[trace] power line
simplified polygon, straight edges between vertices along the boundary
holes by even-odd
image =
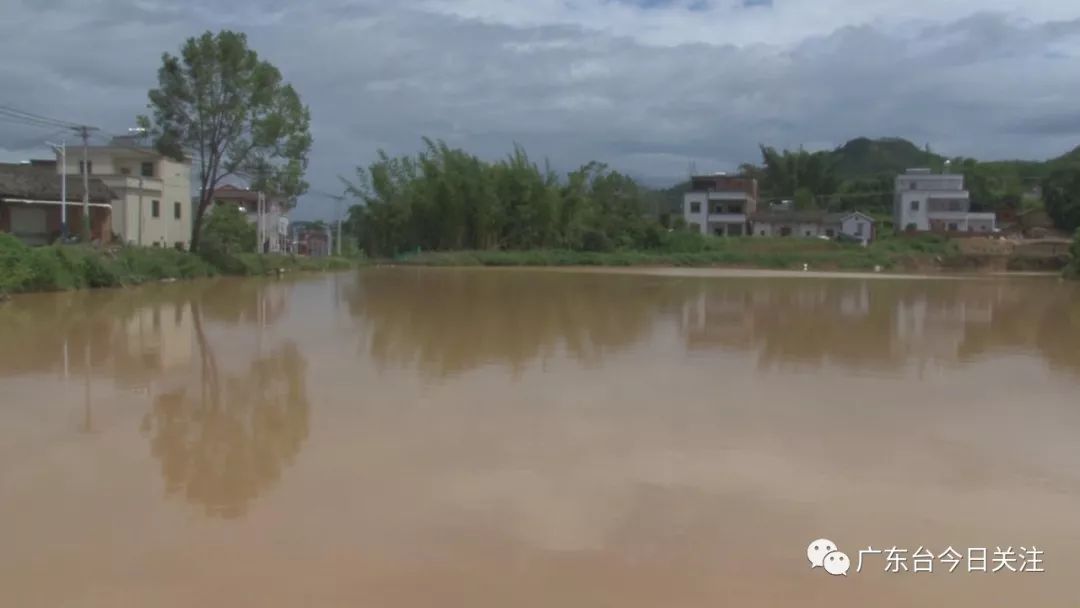
[[[70,128],[65,125],[33,119],[17,115],[0,112],[0,119],[8,123],[34,127],[49,128],[55,128],[59,127],[66,128]]]
[[[69,121],[49,117],[21,110],[5,104],[0,104],[0,114],[9,116],[27,121],[52,124],[58,127],[77,128],[83,125]]]

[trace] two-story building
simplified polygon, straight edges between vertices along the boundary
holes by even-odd
[[[755,179],[742,176],[731,176],[721,173],[710,175],[692,176],[690,190],[684,194],[683,207],[683,216],[689,229],[719,236],[741,236],[749,234],[749,218],[756,210],[758,198],[758,185]]]
[[[144,143],[141,138],[130,136],[113,137],[108,145],[88,147],[85,167],[81,148],[69,148],[66,157],[68,175],[81,175],[84,170],[91,176],[101,181],[115,195],[112,204],[112,233],[124,243],[149,246],[189,248],[192,222],[191,191],[191,160],[176,161],[161,154]],[[59,153],[57,159],[57,172],[61,171]]]
[[[996,217],[994,213],[971,212],[970,193],[964,188],[964,175],[944,173],[938,174],[928,169],[908,169],[904,174],[898,175],[895,181],[894,204],[894,222],[896,231],[913,230],[917,231],[990,233],[996,231]]]

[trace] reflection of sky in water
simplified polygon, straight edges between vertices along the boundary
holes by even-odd
[[[206,599],[203,588],[239,594],[246,576],[258,571],[263,605],[296,605],[298,585],[329,588],[340,605],[428,606],[408,590],[425,589],[450,598],[456,588],[472,606],[524,592],[548,605],[570,605],[601,586],[624,606],[654,606],[680,588],[684,604],[792,605],[799,599],[806,535],[837,534],[839,544],[946,539],[950,542],[1048,542],[1060,573],[1080,568],[1080,531],[1072,517],[1080,493],[1077,395],[1080,333],[1076,286],[1048,281],[900,281],[667,277],[546,272],[373,269],[350,275],[300,277],[286,281],[221,281],[138,290],[22,297],[0,311],[0,329],[13,346],[0,356],[0,521],[14,521],[0,565],[0,600],[14,588],[37,605],[64,605],[102,586],[137,598],[146,579],[157,589],[193,589],[176,597]],[[1040,588],[962,586],[959,598],[983,604],[1034,597],[1046,606],[1072,593],[1071,579],[1049,572]],[[891,587],[885,606],[930,605],[940,589]],[[462,586],[489,589],[504,580],[507,596],[461,593]],[[34,561],[51,564],[49,586],[27,569]],[[772,584],[751,585],[756,572]],[[837,607],[867,604],[840,598]]]

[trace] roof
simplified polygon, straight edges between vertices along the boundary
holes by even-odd
[[[222,202],[232,202],[257,203],[259,192],[245,188],[240,188],[227,183],[215,189],[212,196],[214,200]],[[279,203],[283,202],[282,198],[271,195],[267,195],[266,200],[271,203]]]
[[[0,197],[38,200],[61,201],[60,175],[52,167],[23,164],[0,163]],[[91,202],[109,203],[115,198],[112,192],[100,179],[91,177],[89,181],[89,198]],[[67,175],[67,202],[81,202],[83,195],[83,181],[81,175]]]

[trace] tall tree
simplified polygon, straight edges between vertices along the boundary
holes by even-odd
[[[1067,231],[1074,231],[1080,228],[1080,167],[1069,167],[1055,171],[1043,181],[1043,195],[1047,211],[1058,228]]]
[[[309,129],[310,114],[291,85],[284,82],[278,69],[249,49],[245,34],[225,30],[215,34],[208,32],[186,41],[177,57],[165,52],[158,74],[158,87],[149,92],[151,116],[139,116],[139,122],[153,137],[158,151],[177,159],[192,155],[197,164],[199,183],[198,203],[193,216],[191,249],[198,249],[204,214],[212,202],[213,190],[228,177],[238,175],[249,177],[254,188],[292,199],[306,190],[305,173],[312,140]]]

